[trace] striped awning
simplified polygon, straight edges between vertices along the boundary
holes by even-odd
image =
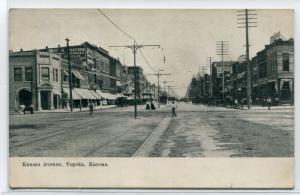
[[[89,90],[89,91],[95,98],[100,100],[102,98],[100,94],[93,90]]]
[[[81,96],[81,99],[96,99],[96,97],[89,91],[91,90],[79,88],[74,88],[73,90]]]
[[[76,92],[73,88],[72,93],[72,99],[74,100],[78,100],[82,99],[80,95],[77,93]],[[70,97],[69,92],[69,88],[63,88],[63,91],[66,95],[67,93],[68,100]]]
[[[84,80],[84,78],[80,73],[80,72],[76,70],[72,70],[72,73],[80,80]]]

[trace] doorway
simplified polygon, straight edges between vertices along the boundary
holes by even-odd
[[[49,109],[49,92],[47,91],[41,91],[41,107],[44,111],[45,110]]]

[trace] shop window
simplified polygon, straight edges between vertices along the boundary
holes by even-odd
[[[14,68],[14,80],[17,81],[22,81],[22,68]]]
[[[41,70],[41,76],[42,80],[47,81],[49,81],[50,80],[49,69],[48,67],[42,67]]]
[[[288,53],[284,53],[283,56],[283,71],[289,71],[289,54]]]
[[[25,70],[25,81],[31,81],[32,79],[32,68],[30,67],[26,67]]]

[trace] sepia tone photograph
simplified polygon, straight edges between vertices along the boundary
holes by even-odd
[[[84,157],[146,157],[150,160],[154,157],[169,157],[169,160],[214,158],[219,157],[233,159],[252,157],[265,157],[293,159],[294,151],[294,11],[286,9],[11,9],[9,15],[9,154],[10,158],[47,157],[73,158]],[[82,163],[76,162],[54,163],[53,166],[98,166],[102,167],[111,166],[105,162],[87,162]],[[292,174],[288,172],[289,182],[265,186],[269,187],[292,187]],[[21,161],[22,167],[44,166],[35,161]],[[293,170],[293,163],[288,162],[287,170]],[[224,185],[218,187],[232,187],[232,184]],[[243,182],[237,187],[245,187]],[[194,187],[194,184],[183,186]],[[150,187],[157,187],[152,183]]]
[[[92,9],[88,10],[38,9],[34,10],[20,9],[10,10],[9,93],[10,128],[9,132],[10,156],[27,157],[217,157],[292,157],[294,145],[294,97],[294,59],[293,10],[121,10]]]

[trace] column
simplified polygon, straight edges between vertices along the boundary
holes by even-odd
[[[37,104],[37,110],[42,110],[41,105],[41,92],[39,89],[38,92],[37,97],[38,97],[37,102],[38,106]]]
[[[50,110],[53,110],[54,108],[53,94],[53,92],[51,89],[50,94]]]
[[[56,104],[58,110],[59,107],[60,108],[59,95],[57,95],[56,98],[57,106]]]
[[[281,97],[281,80],[279,79],[277,79],[275,83],[276,95],[277,97]]]

